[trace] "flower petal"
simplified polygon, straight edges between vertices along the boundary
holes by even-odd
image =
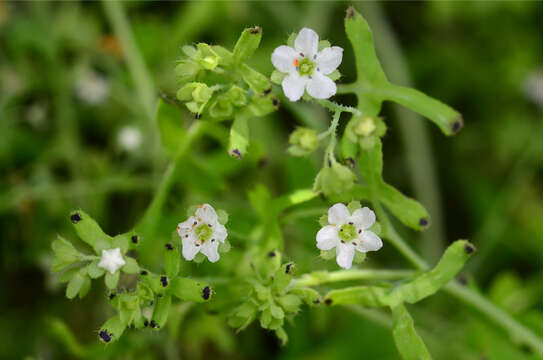
[[[319,70],[322,74],[326,75],[331,73],[340,65],[342,61],[343,49],[340,47],[335,46],[333,47],[326,48],[319,52],[316,59],[316,63]]]
[[[367,207],[363,207],[365,208],[358,209],[353,213],[351,217],[351,221],[355,224],[356,227],[360,229],[360,228],[364,230],[372,226],[375,222],[376,218],[375,214],[372,210]]]
[[[200,247],[195,246],[195,240],[193,236],[189,236],[188,238],[183,238],[182,243],[182,254],[185,259],[189,261],[193,260],[196,254],[200,251]]]
[[[362,232],[360,239],[362,240],[360,244],[357,248],[358,250],[363,252],[372,251],[376,251],[380,249],[383,245],[382,241],[376,234],[371,231],[367,230],[366,230]]]
[[[339,266],[345,269],[349,269],[351,268],[354,255],[355,247],[349,244],[345,244],[340,242],[336,248],[336,260]]]
[[[272,54],[271,59],[272,63],[277,70],[284,73],[290,73],[296,70],[294,62],[296,58],[297,53],[294,49],[288,46],[283,45],[276,48]]]
[[[336,84],[331,79],[319,72],[314,72],[311,79],[308,82],[306,87],[307,91],[313,98],[320,99],[326,99],[332,96],[336,93],[337,89]]]
[[[318,48],[318,43],[319,39],[318,35],[314,30],[307,28],[302,28],[298,34],[295,40],[295,50],[303,53],[305,57],[313,58],[313,55],[317,54]]]
[[[218,248],[219,242],[217,241],[208,241],[203,244],[201,248],[201,252],[205,255],[206,255],[209,260],[209,261],[213,263],[218,261],[220,257],[218,252]]]
[[[317,248],[321,250],[329,250],[333,248],[338,244],[339,240],[336,227],[332,225],[327,225],[319,230],[316,236]]]
[[[185,232],[193,230],[196,225],[193,223],[197,222],[196,223],[198,222],[196,218],[193,216],[192,216],[187,219],[187,220],[183,222],[178,224],[177,230],[179,235],[182,236]]]
[[[198,220],[202,221],[207,224],[212,224],[218,221],[218,217],[215,211],[211,205],[207,204],[202,204],[204,205],[199,205],[195,213],[195,215]]]
[[[348,222],[349,221],[350,213],[348,209],[345,205],[341,203],[338,203],[329,208],[328,213],[328,222],[333,225],[342,225]]]
[[[211,237],[217,240],[217,241],[224,242],[227,236],[227,230],[225,226],[217,222],[214,224],[213,225],[213,237]]]
[[[305,86],[307,82],[307,78],[303,78],[296,74],[292,74],[284,78],[282,82],[282,87],[286,97],[291,101],[295,101],[299,100],[302,96],[304,92]]]

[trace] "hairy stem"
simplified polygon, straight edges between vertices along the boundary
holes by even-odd
[[[362,269],[357,270],[337,271],[331,272],[319,271],[306,274],[299,278],[293,281],[292,286],[295,287],[306,287],[322,285],[322,284],[346,281],[361,280],[393,280],[406,278],[415,273],[411,270],[384,270]]]

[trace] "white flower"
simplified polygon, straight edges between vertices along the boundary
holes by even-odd
[[[336,259],[339,266],[346,269],[351,268],[355,250],[360,252],[377,251],[383,246],[381,239],[374,233],[367,229],[374,224],[376,218],[374,212],[367,207],[362,208],[355,211],[351,215],[347,207],[343,203],[339,203],[332,206],[328,212],[328,221],[330,225],[325,226],[319,230],[316,236],[317,246],[320,250],[328,250],[336,248]]]
[[[299,33],[295,40],[294,48],[287,46],[280,46],[274,50],[271,57],[271,61],[277,70],[288,75],[282,80],[282,87],[286,97],[292,101],[296,101],[300,99],[304,93],[304,89],[313,97],[319,99],[326,99],[332,96],[336,93],[336,84],[327,75],[331,74],[340,64],[342,60],[343,48],[335,46],[326,48],[318,52],[319,37],[316,32],[308,28],[303,28]]]
[[[215,262],[219,260],[219,255],[218,250],[219,242],[224,242],[227,236],[227,231],[225,227],[218,222],[218,217],[212,206],[208,204],[198,205],[195,215],[190,217],[185,222],[178,224],[177,231],[182,240],[182,251],[183,257],[187,260],[193,260],[195,256],[198,252],[202,252],[211,262]]]
[[[132,126],[124,126],[120,131],[118,135],[118,140],[119,144],[124,150],[129,151],[133,151],[140,147],[142,140],[142,135],[141,131],[137,128]]]
[[[126,264],[122,256],[119,248],[114,249],[106,250],[102,250],[102,254],[101,259],[98,266],[108,271],[113,274],[121,267]]]
[[[104,102],[109,94],[110,90],[110,86],[108,81],[104,77],[93,71],[89,71],[84,73],[79,76],[75,85],[75,89],[78,97],[84,102],[90,105],[98,105]]]

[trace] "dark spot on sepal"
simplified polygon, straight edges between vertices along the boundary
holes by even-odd
[[[419,226],[424,227],[428,226],[429,223],[427,218],[421,218],[419,221]]]
[[[523,353],[528,354],[533,354],[533,350],[532,349],[529,345],[525,344],[521,344],[520,347],[520,349]]]
[[[148,272],[144,270],[140,272],[140,275],[144,276],[148,274]]]
[[[80,222],[82,219],[79,213],[77,212],[73,214],[70,217],[71,220],[73,224]]]
[[[145,320],[143,324],[145,326],[143,327],[148,327],[149,325],[149,321],[147,320]]]
[[[258,34],[262,32],[262,28],[258,26],[256,26],[248,29],[251,34]]]
[[[155,328],[158,327],[158,326],[154,320],[151,320],[149,324],[149,325],[151,328]]]
[[[168,243],[166,244],[165,245],[166,249],[169,250],[173,250],[174,248],[172,244]]]
[[[235,157],[238,159],[242,159],[242,156],[239,150],[238,149],[234,149],[229,152],[230,156]]]
[[[345,164],[350,167],[353,168],[354,168],[355,164],[355,162],[353,158],[350,157],[345,159]]]
[[[272,99],[272,103],[276,110],[279,108],[280,102],[278,98],[274,96]]]
[[[113,334],[108,334],[107,330],[101,330],[99,334],[100,337],[104,342],[109,343],[111,340],[111,336],[112,338]]]
[[[468,283],[468,279],[466,275],[464,274],[463,274],[459,276],[458,279],[459,284],[464,285],[462,286],[466,286]]]
[[[205,286],[202,292],[202,296],[204,300],[208,300],[210,298],[211,294],[211,288],[209,286]]]
[[[465,249],[466,254],[471,254],[476,250],[474,246],[470,243],[467,243],[465,246],[464,251]]]
[[[320,300],[318,299],[317,299],[313,301],[313,304],[317,305],[320,304]]]
[[[168,280],[167,276],[161,276],[160,281],[163,287],[167,287],[168,285]]]
[[[457,120],[453,122],[451,128],[454,134],[458,133],[463,127],[463,120],[462,116],[459,116]]]
[[[131,240],[133,244],[137,244],[139,241],[139,237],[137,235],[133,235],[131,238]]]
[[[271,87],[269,88],[265,90],[264,90],[263,94],[264,92],[264,95],[269,95],[267,94],[271,93],[272,89]]]
[[[351,6],[350,5],[346,12],[346,19],[350,19],[350,18],[354,17],[355,12],[353,7]]]
[[[269,257],[272,258],[276,256],[276,252],[274,251],[270,251],[268,254]]]
[[[112,293],[108,296],[109,300],[113,300],[115,298],[116,294],[114,293]]]
[[[325,302],[325,304],[329,306],[330,305],[331,305],[333,301],[331,300],[333,299],[326,299]]]
[[[286,265],[285,272],[287,274],[292,274],[292,270],[294,265],[293,263],[290,263]]]
[[[201,118],[201,114],[197,113],[196,115],[195,113],[195,119],[198,120]]]

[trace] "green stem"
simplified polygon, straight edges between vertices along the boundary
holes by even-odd
[[[356,115],[360,115],[361,113],[359,110],[353,107],[341,105],[334,102],[327,100],[321,99],[316,101],[318,102],[318,103],[332,112],[346,112],[351,113]]]
[[[384,270],[362,269],[358,270],[339,271],[329,272],[321,271],[309,273],[304,275],[298,279],[294,280],[291,286],[294,287],[305,287],[316,286],[328,283],[332,283],[345,281],[362,280],[393,280],[406,278],[415,273],[411,270]]]
[[[138,90],[139,97],[149,121],[152,122],[154,118],[155,96],[155,92],[152,79],[147,69],[142,56],[138,48],[123,8],[123,4],[119,1],[114,1],[102,0],[104,10],[113,28],[116,35],[120,40],[122,47],[125,59],[132,77]]]
[[[157,225],[166,199],[174,182],[177,171],[183,157],[188,152],[192,145],[204,132],[204,123],[200,121],[195,121],[189,129],[175,156],[163,176],[159,186],[151,203],[147,209],[142,219],[136,227],[136,231],[140,233],[144,240],[154,234]]]

